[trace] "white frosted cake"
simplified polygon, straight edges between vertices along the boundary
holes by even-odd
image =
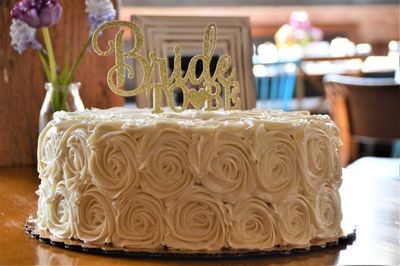
[[[46,230],[56,237],[79,240],[83,242],[131,249],[212,251],[229,250],[261,250],[277,247],[310,245],[314,241],[336,238],[342,235],[340,224],[342,215],[338,189],[341,183],[341,170],[339,154],[340,139],[337,128],[328,116],[310,114],[306,112],[256,111],[229,111],[207,112],[188,110],[181,113],[169,113],[153,114],[148,110],[131,110],[120,108],[106,110],[89,110],[82,113],[58,112],[40,135],[38,149],[38,168],[40,179],[37,224],[41,230]]]

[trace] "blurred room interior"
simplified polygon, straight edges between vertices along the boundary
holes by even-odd
[[[145,16],[168,17],[172,16],[195,17],[248,17],[250,21],[254,86],[256,91],[256,107],[289,110],[306,110],[316,114],[332,114],[332,102],[326,97],[324,80],[324,76],[333,74],[363,78],[366,86],[382,81],[391,83],[395,77],[399,84],[400,12],[398,1],[361,0],[317,1],[308,0],[302,1],[274,1],[252,0],[248,1],[224,0],[216,2],[211,0],[199,1],[161,1],[123,0],[119,17],[124,20]],[[400,106],[400,91],[394,84],[393,92],[395,105],[387,109],[392,112],[383,123],[389,124],[387,133],[371,134],[360,132],[354,133],[351,127],[352,112],[339,107],[339,114],[334,119],[341,130],[345,145],[343,159],[344,164],[366,155],[400,157],[398,143],[394,140],[400,136],[400,129],[396,124]],[[383,128],[370,120],[366,127]],[[189,60],[197,51],[192,50],[193,54],[186,55],[186,67]],[[127,98],[127,104],[135,106],[135,99]],[[131,44],[131,40],[126,40],[127,47]],[[132,84],[133,80],[127,80],[127,84]],[[185,67],[185,57],[183,57],[183,67]],[[380,96],[371,96],[365,95],[364,98]],[[177,95],[177,102],[182,99]],[[346,117],[344,121],[338,117]],[[174,64],[170,62],[171,70]]]

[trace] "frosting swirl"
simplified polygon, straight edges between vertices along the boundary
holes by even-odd
[[[46,201],[45,197],[40,195],[39,193],[41,193],[39,189],[37,192],[38,196],[39,194],[38,205],[38,209],[36,213],[36,222],[37,226],[41,229],[46,229],[47,227],[46,228],[48,218],[47,214],[45,212],[46,205]]]
[[[74,208],[73,204],[70,200],[70,191],[66,188],[65,181],[60,181],[57,185],[55,192],[53,196],[47,200],[47,204],[48,220],[47,225],[50,232],[56,236],[63,238],[71,238],[75,236],[75,231],[73,223],[74,219]]]
[[[333,172],[331,180],[330,180],[335,187],[338,188],[339,188],[342,182],[342,169],[340,153],[340,149],[339,144],[335,144],[337,145],[334,145],[333,158]]]
[[[87,141],[91,151],[89,162],[89,169],[93,179],[93,183],[97,185],[109,198],[114,199],[129,189],[138,185],[139,181],[139,174],[137,168],[137,141],[132,132],[125,128],[119,123],[108,122],[98,124]]]
[[[284,244],[300,245],[301,244],[308,244],[312,237],[311,232],[312,231],[311,224],[311,213],[312,209],[307,199],[299,194],[288,197],[282,203],[278,205],[277,209],[278,219],[278,228]]]
[[[340,204],[340,196],[338,192],[331,188],[328,184],[322,185],[316,198],[315,214],[318,228],[317,233],[317,237],[323,238],[332,237],[337,237],[341,232],[341,226],[342,214]]]
[[[238,135],[224,130],[218,130],[214,136],[208,133],[208,136],[200,134],[196,136],[198,138],[192,146],[189,154],[193,170],[196,175],[198,180],[209,190],[217,195],[222,201],[233,202],[243,199],[249,196],[255,190],[254,173],[255,164],[254,157],[254,153],[250,145]]]
[[[143,190],[148,191],[154,195],[161,198],[166,198],[175,197],[187,190],[193,183],[193,176],[189,168],[188,151],[191,140],[187,134],[178,129],[169,127],[164,127],[161,123],[155,127],[149,128],[139,144],[139,152],[140,170],[143,174]]]
[[[254,148],[257,160],[257,168],[256,175],[258,196],[273,202],[277,202],[285,198],[292,193],[296,192],[303,171],[298,166],[297,160],[301,160],[302,157],[298,155],[296,142],[288,133],[281,131],[274,130],[269,132],[265,131],[264,126],[262,125],[257,128],[254,145]]]
[[[214,198],[203,188],[197,186],[191,191],[183,195],[174,202],[167,202],[167,220],[168,228],[166,236],[166,244],[171,247],[186,250],[220,250],[225,244],[225,240],[227,229],[227,224],[222,203]]]
[[[277,244],[277,234],[276,229],[275,214],[273,209],[260,199],[255,197],[253,197],[233,206],[231,212],[231,218],[232,220],[229,232],[228,243],[230,247],[238,249],[257,249],[270,248]]]
[[[155,248],[160,247],[161,243],[163,243],[165,230],[165,221],[164,223],[165,211],[161,202],[148,193],[137,191],[130,191],[124,199],[116,202],[115,206],[118,211],[116,219],[116,230],[117,236],[121,241],[117,243],[124,247]]]
[[[314,127],[308,129],[308,135],[306,138],[306,150],[307,152],[306,157],[308,172],[305,179],[307,185],[309,185],[315,193],[324,182],[331,178],[333,166],[332,147],[331,143],[330,138],[326,132],[318,128]]]
[[[38,201],[37,220],[37,225],[38,225],[40,229],[47,229],[47,225],[49,217],[47,210],[48,201],[52,198],[55,192],[56,186],[56,182],[51,182],[50,184],[50,179],[42,179],[39,188],[35,193],[39,196]]]
[[[86,242],[93,242],[108,243],[112,241],[112,237],[115,226],[114,225],[115,215],[110,202],[96,186],[92,185],[88,185],[79,196],[75,199],[76,203],[76,213],[77,217],[76,222],[76,233],[78,238],[83,240]]]
[[[67,188],[73,189],[74,186],[79,186],[79,184],[84,182],[87,177],[88,173],[88,163],[90,151],[88,149],[86,141],[89,135],[88,130],[83,127],[83,125],[77,124],[72,126],[66,131],[64,135],[66,146],[66,152],[65,161],[63,167],[65,182]]]
[[[53,127],[50,122],[40,135],[39,139],[38,152],[38,167],[39,177],[42,179],[51,177],[55,180],[61,180],[62,176],[62,163],[61,156],[62,150],[60,140],[63,131],[59,131],[57,127]]]

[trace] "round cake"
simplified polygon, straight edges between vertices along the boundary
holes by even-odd
[[[309,245],[315,241],[338,238],[343,234],[340,225],[342,217],[339,190],[341,182],[341,169],[339,151],[341,143],[337,128],[330,118],[324,115],[311,115],[307,112],[289,112],[260,110],[246,111],[225,111],[205,112],[198,110],[188,110],[181,113],[166,112],[153,115],[150,110],[132,110],[121,108],[113,108],[106,110],[94,109],[79,113],[56,112],[54,118],[40,134],[38,148],[38,170],[41,183],[37,192],[39,196],[36,222],[38,227],[61,239],[73,239],[87,243],[133,249],[195,251],[248,250],[264,250],[276,247]]]

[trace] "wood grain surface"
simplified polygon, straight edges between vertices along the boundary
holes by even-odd
[[[38,132],[38,120],[39,112],[45,93],[44,86],[45,78],[36,52],[28,49],[21,56],[10,46],[11,40],[9,33],[9,28],[11,23],[10,10],[15,1],[1,0],[0,5],[0,166],[21,165],[32,165],[36,163],[36,151]],[[82,86],[80,91],[85,107],[107,108],[124,104],[124,99],[113,94],[108,88],[106,81],[106,73],[113,63],[113,57],[100,57],[91,53],[86,55],[78,70],[75,80],[81,82]],[[61,0],[63,14],[59,23],[50,29],[51,34],[58,64],[62,66],[66,50],[69,46],[75,59],[88,37],[88,30],[87,15],[85,11],[85,0]],[[105,38],[111,38],[106,35],[113,33],[105,33]],[[114,0],[115,5],[119,0]]]
[[[301,254],[287,256],[245,259],[202,260],[156,259],[132,258],[96,255],[73,251],[50,245],[31,238],[24,230],[24,225],[28,216],[34,214],[37,209],[37,197],[34,192],[38,188],[39,182],[35,169],[27,167],[21,168],[0,168],[0,265],[133,265],[143,266],[178,265],[244,266],[249,265],[363,265],[399,265],[400,261],[399,257],[400,221],[399,212],[400,192],[399,159],[387,159],[368,157],[359,160],[344,169],[343,183],[340,192],[342,198],[343,220],[342,226],[357,225],[357,231],[356,240],[350,245],[346,247],[338,247]]]

